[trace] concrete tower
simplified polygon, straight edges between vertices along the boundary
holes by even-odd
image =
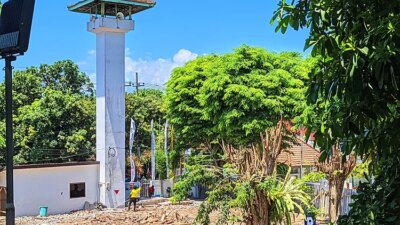
[[[90,20],[87,24],[87,30],[96,35],[96,147],[96,159],[100,162],[99,181],[99,201],[108,207],[113,208],[124,207],[125,199],[125,87],[125,34],[134,29],[134,22],[131,18],[131,15],[147,9],[153,7],[155,3],[150,0],[84,0],[67,7],[70,11],[90,14]]]

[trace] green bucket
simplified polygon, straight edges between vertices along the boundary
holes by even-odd
[[[48,208],[49,207],[40,207],[40,216],[42,217],[46,217],[47,216]]]

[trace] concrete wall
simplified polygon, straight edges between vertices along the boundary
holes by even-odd
[[[29,216],[38,215],[40,207],[44,206],[48,206],[48,214],[54,214],[69,213],[70,211],[83,209],[84,204],[86,201],[93,203],[98,201],[98,176],[99,164],[92,165],[84,165],[60,167],[35,168],[27,169],[14,169],[14,200],[16,212],[16,216]],[[85,181],[85,197],[79,198],[70,198],[70,183],[79,183]],[[6,186],[6,175],[4,171],[0,175],[0,186]]]

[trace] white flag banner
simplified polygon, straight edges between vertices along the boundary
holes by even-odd
[[[154,122],[155,121],[151,120],[151,178],[152,180],[156,180],[156,158],[155,160],[156,148],[155,138],[154,129]]]
[[[169,168],[168,157],[169,159],[168,152],[168,121],[167,119],[165,124],[164,139],[164,151],[166,158],[166,164],[167,180],[169,177]]]
[[[133,152],[133,146],[135,137],[136,125],[134,120],[132,119],[131,118],[130,129],[129,147],[130,153],[130,158],[131,176],[131,181],[133,181],[135,180],[136,172],[135,164],[133,159],[133,155],[132,150]]]

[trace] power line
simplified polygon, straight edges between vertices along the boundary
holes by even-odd
[[[136,94],[140,93],[139,92],[139,87],[145,86],[144,85],[144,83],[140,83],[139,80],[139,76],[137,71],[136,73],[136,78],[135,83],[131,82],[126,82],[128,83],[124,86],[128,86],[136,88]]]

